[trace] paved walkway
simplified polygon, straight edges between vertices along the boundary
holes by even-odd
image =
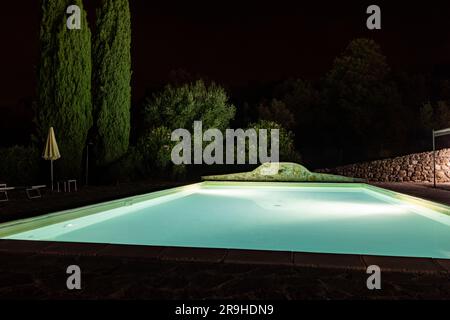
[[[96,256],[81,256],[29,255],[23,254],[7,255],[0,252],[0,299],[155,299],[159,300],[168,299],[255,299],[294,300],[369,299],[450,299],[450,278],[448,274],[408,273],[384,272],[382,276],[382,290],[368,290],[366,284],[368,275],[365,271],[277,266],[237,264],[218,264],[150,261],[138,259],[127,259],[100,258]],[[66,268],[72,264],[79,265],[82,271],[82,290],[67,290],[66,283],[67,279]]]

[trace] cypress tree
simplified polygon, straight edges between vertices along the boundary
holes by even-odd
[[[81,172],[82,157],[88,132],[92,125],[91,75],[92,70],[91,55],[91,34],[88,26],[86,13],[83,8],[82,0],[43,0],[40,33],[40,61],[38,75],[38,101],[36,113],[37,139],[40,145],[45,142],[49,127],[54,127],[61,155],[56,167],[63,177],[79,177]],[[66,22],[69,16],[65,13],[69,5],[78,5],[81,9],[81,29],[68,30]]]
[[[130,85],[131,77],[131,56],[130,52],[131,40],[131,26],[129,5],[128,0],[103,0],[100,8],[97,12],[96,32],[94,37],[93,54],[93,61],[94,69],[93,80],[95,131],[95,154],[97,165],[106,165],[116,160],[126,153],[129,145],[130,123],[131,89]]]

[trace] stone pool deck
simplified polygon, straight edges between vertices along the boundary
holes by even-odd
[[[413,196],[416,197],[421,198],[439,203],[450,206],[450,183],[438,183],[435,189],[432,183],[405,183],[373,182],[372,185]]]
[[[68,244],[37,242],[32,243],[0,241],[0,299],[198,299],[281,299],[291,300],[304,299],[309,300],[326,299],[450,299],[450,264],[432,262],[428,265],[417,264],[417,271],[402,271],[404,259],[337,255],[265,252],[245,252],[238,250],[194,249],[106,245]],[[366,265],[378,262],[382,268],[381,281],[382,290],[369,290],[366,285],[367,278]],[[66,268],[71,265],[78,265],[81,270],[82,289],[70,291],[66,286]],[[411,267],[412,259],[406,264]]]
[[[319,254],[233,250],[124,246],[97,244],[65,244],[49,242],[10,241],[0,240],[0,299],[203,299],[390,299],[450,299],[450,260]],[[15,200],[0,208],[0,217],[8,221],[16,214],[15,218],[30,216],[113,199],[140,193],[149,192],[173,186],[160,184],[129,187],[91,187],[72,194],[47,196],[37,201]],[[376,183],[374,185],[422,198],[450,205],[450,185],[441,185],[439,189],[432,189],[431,185],[420,185],[405,183]],[[382,268],[382,290],[368,290],[366,284],[366,266],[377,263]],[[82,290],[69,291],[66,287],[68,265],[79,265],[82,272]]]

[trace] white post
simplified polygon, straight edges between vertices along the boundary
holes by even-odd
[[[436,188],[436,167],[435,150],[435,132],[434,128],[432,132],[433,140],[433,187]]]
[[[51,160],[51,185],[52,191],[54,191],[53,176],[53,160]]]
[[[446,135],[450,135],[450,128],[445,128],[447,129],[437,130],[432,129],[433,147],[433,185],[435,189],[436,187],[436,160],[435,141],[436,137],[438,137]]]

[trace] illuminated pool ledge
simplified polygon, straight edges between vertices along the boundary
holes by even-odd
[[[0,257],[5,254],[8,258],[24,256],[40,256],[72,258],[77,259],[81,257],[91,257],[103,260],[110,259],[129,260],[158,263],[175,263],[230,264],[240,264],[269,266],[281,266],[299,268],[309,268],[332,269],[365,271],[369,265],[378,265],[385,272],[420,273],[439,273],[450,274],[450,259],[441,259],[387,256],[317,253],[278,251],[230,249],[154,246],[64,242],[16,240],[8,240],[0,239]]]

